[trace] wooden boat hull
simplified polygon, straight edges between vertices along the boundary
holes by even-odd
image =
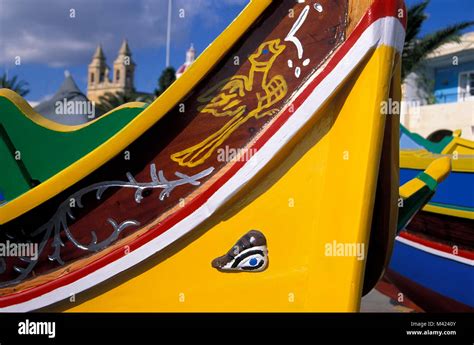
[[[464,156],[469,155],[474,155],[474,142],[470,140],[461,137],[462,130],[455,130],[452,136],[446,136],[438,142],[433,142],[420,136],[419,134],[411,132],[401,124],[400,125],[401,133],[400,142],[401,147],[405,149],[418,149],[425,150],[431,153],[438,154],[454,154],[455,156],[462,155]]]
[[[342,109],[334,111],[331,105],[323,109],[324,120],[333,123],[330,131],[320,120],[315,123],[304,138],[268,176],[237,196],[235,204],[216,214],[181,242],[177,248],[171,248],[155,256],[144,265],[123,274],[123,278],[106,283],[99,293],[92,291],[75,305],[67,302],[57,307],[73,311],[117,311],[121,310],[148,311],[323,311],[355,311],[359,309],[360,298],[365,260],[359,260],[355,257],[336,257],[326,255],[326,245],[335,243],[361,243],[367,249],[371,215],[367,198],[362,196],[370,193],[373,205],[373,192],[367,191],[366,186],[347,180],[341,185],[345,173],[341,166],[342,160],[334,152],[343,152],[345,148],[352,149],[354,140],[349,134],[358,121],[346,122],[352,115],[353,102],[359,102],[362,95],[357,92],[347,96]],[[248,229],[257,229],[263,231],[268,239],[270,263],[266,271],[251,277],[234,274],[224,275],[210,266],[210,260],[222,252],[224,243],[230,246]],[[337,184],[345,193],[339,195],[325,207],[321,204],[328,202],[314,197],[326,193],[325,189]],[[360,219],[363,227],[355,231],[351,220],[354,216]],[[355,158],[349,165],[348,169],[355,169],[358,163]],[[359,93],[366,88],[356,86]],[[340,172],[327,175],[328,170]],[[344,217],[340,217],[341,210],[345,210]],[[372,173],[377,174],[375,165]]]
[[[474,194],[471,187],[474,185],[474,156],[468,156],[462,155],[453,160],[453,170],[442,184],[440,184],[433,198],[425,208],[426,211],[471,219],[473,218],[474,210]],[[425,151],[401,151],[400,182],[402,184],[412,179],[425,169],[428,164],[443,155],[431,154]]]
[[[0,106],[2,118],[0,124],[0,160],[2,164],[2,175],[0,179],[0,205],[6,206],[11,201],[27,193],[32,187],[40,185],[92,151],[99,145],[104,143],[142,112],[147,104],[138,102],[128,103],[119,107],[86,125],[67,126],[55,123],[35,113],[25,100],[9,89],[0,89]],[[0,217],[0,224],[7,213],[13,213],[1,208]]]
[[[386,276],[392,282],[415,303],[427,312],[449,312],[474,311],[474,301],[472,297],[474,286],[474,230],[474,194],[472,188],[474,184],[474,160],[472,155],[457,155],[452,160],[453,170],[443,183],[439,185],[435,194],[429,203],[414,218],[407,227],[396,239],[393,253]],[[405,182],[420,173],[425,166],[442,155],[428,152],[424,150],[401,150],[400,183]],[[464,140],[464,147],[471,147],[473,144]]]
[[[296,17],[287,17],[289,3],[276,2],[249,37],[253,53],[242,69],[263,69],[260,56],[281,53],[283,38],[294,30],[298,18],[306,16],[316,23],[328,21],[333,29],[315,36],[308,24],[300,37],[314,52],[308,56],[320,63],[315,69],[298,73],[286,60],[280,61],[271,83],[261,85],[277,99],[282,91],[281,75],[287,80],[288,92],[276,112],[242,122],[209,121],[231,108],[230,102],[221,107],[234,93],[210,98],[204,93],[202,107],[193,97],[189,98],[190,115],[180,115],[178,108],[144,133],[128,148],[134,160],[128,163],[119,155],[79,183],[25,214],[3,225],[6,234],[17,226],[35,227],[25,219],[42,219],[46,222],[32,233],[46,235],[35,275],[0,289],[0,306],[5,312],[37,309],[61,301],[53,310],[92,311],[357,311],[360,303],[368,242],[371,230],[377,182],[386,118],[380,115],[380,104],[391,96],[399,98],[399,59],[404,33],[403,24],[397,16],[404,5],[397,1],[375,1],[345,41],[337,30],[346,30],[347,2],[320,1],[324,9],[330,11],[326,18],[317,17],[319,10],[302,3],[294,4]],[[266,238],[265,250],[269,254],[263,271],[231,273],[213,268],[215,260],[250,230],[259,230]],[[397,163],[392,160],[385,172],[387,201],[384,210],[383,229],[395,230],[397,187],[393,174]],[[221,162],[216,151],[205,151],[223,138],[236,147],[252,152],[248,159]],[[237,72],[220,61],[221,70],[204,81],[204,85],[216,85],[220,77]],[[227,79],[219,86],[228,93],[245,86],[246,78]],[[247,106],[263,107],[261,94],[246,98]],[[262,46],[261,40],[279,36],[281,41]],[[152,103],[137,119],[148,116],[155,107]],[[392,126],[386,137],[397,137],[398,127]],[[197,144],[209,132],[219,134]],[[267,30],[266,19],[278,29]],[[14,277],[13,262],[6,273]],[[290,55],[295,62],[298,55],[295,48]],[[70,200],[78,202],[79,207],[71,209]],[[228,60],[233,61],[235,56],[229,53]],[[364,117],[354,116],[354,109]]]
[[[427,312],[474,312],[474,299],[472,293],[474,286],[474,255],[473,251],[462,249],[455,250],[452,246],[441,244],[416,235],[411,232],[403,232],[396,239],[394,249],[389,268],[386,274],[389,280],[393,283],[415,303]]]

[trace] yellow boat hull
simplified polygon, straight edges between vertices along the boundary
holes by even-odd
[[[394,65],[396,51],[393,47],[381,46],[371,52],[333,97],[321,108],[305,131],[272,162],[272,172],[231,200],[227,206],[186,237],[153,257],[143,265],[129,270],[96,288],[62,303],[54,308],[73,312],[96,311],[329,311],[358,311],[360,303],[372,217],[384,129],[387,116],[380,114],[380,104],[389,97],[390,89],[386,76],[400,73]],[[211,267],[211,260],[228,250],[241,236],[251,229],[261,230],[268,240],[269,266],[264,272],[230,274],[221,272]],[[338,251],[338,244],[360,245],[360,255],[346,256]],[[392,194],[398,191],[396,185],[391,187]]]
[[[302,2],[253,2],[186,73],[181,79],[106,142],[49,179],[2,206],[0,224],[5,231],[35,220],[27,229],[41,247],[39,258],[26,264],[11,259],[0,262],[5,267],[0,287],[0,311],[56,310],[77,312],[90,311],[203,311],[358,311],[361,296],[373,287],[387,265],[397,227],[399,117],[389,109],[400,100],[400,57],[405,33],[404,6],[400,0],[326,1],[316,7]],[[219,151],[233,148],[250,152],[250,157],[221,158]],[[420,197],[427,190],[421,180],[402,197]],[[177,108],[170,110],[180,97],[188,106],[180,121]],[[253,51],[242,65],[236,65],[232,56],[242,56]],[[133,161],[124,163],[120,153],[129,148]],[[237,29],[240,19],[250,30]],[[297,19],[285,15],[296,8]],[[259,25],[250,25],[259,17]]]

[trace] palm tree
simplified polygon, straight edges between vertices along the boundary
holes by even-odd
[[[176,79],[176,72],[174,68],[172,67],[168,67],[163,70],[161,75],[158,81],[158,87],[155,91],[155,95],[158,96],[162,94]]]
[[[28,86],[30,85],[25,81],[23,80],[18,80],[18,76],[14,76],[10,79],[9,79],[7,74],[5,71],[0,77],[0,88],[7,88],[15,92],[21,96],[23,97],[27,95],[30,91]]]
[[[474,21],[464,22],[452,25],[422,37],[418,37],[423,23],[428,17],[425,11],[431,0],[426,0],[412,6],[408,9],[407,28],[403,54],[402,57],[402,80],[406,78],[410,72],[414,71],[428,55],[442,45],[449,42],[458,41],[462,30],[474,24]]]
[[[99,97],[99,101],[97,105],[96,105],[99,110],[103,113],[110,111],[124,104],[129,102],[142,101],[144,100],[142,96],[135,93],[127,93],[119,92],[113,93],[107,92],[107,93]]]

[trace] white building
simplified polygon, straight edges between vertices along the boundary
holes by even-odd
[[[191,44],[190,48],[187,50],[186,55],[186,59],[184,64],[179,67],[176,71],[176,79],[178,79],[190,66],[195,60],[196,54],[196,52],[193,46],[193,44]]]
[[[426,137],[439,130],[453,130],[462,129],[462,137],[467,139],[474,140],[474,32],[463,34],[459,43],[453,42],[444,45],[429,55],[423,67],[416,73],[411,73],[406,79],[402,87],[403,97],[401,116],[401,123],[411,131]],[[427,92],[418,86],[417,80],[421,75],[425,75],[424,80],[430,90]]]

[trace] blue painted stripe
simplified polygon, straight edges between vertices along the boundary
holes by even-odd
[[[435,194],[431,201],[447,205],[452,205],[462,207],[474,208],[474,173],[456,172],[451,172],[443,182],[439,184]],[[400,183],[401,185],[416,177],[422,170],[400,168]]]
[[[463,263],[429,253],[400,242],[395,240],[394,249],[390,264],[390,268],[410,280],[440,294],[470,306],[474,308],[474,267]]]

